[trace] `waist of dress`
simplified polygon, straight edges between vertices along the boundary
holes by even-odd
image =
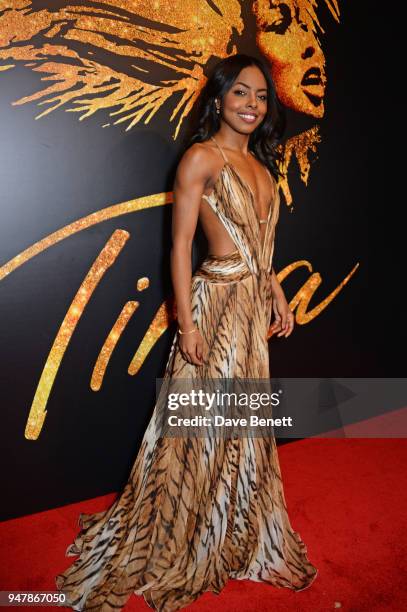
[[[240,281],[253,275],[246,262],[242,257],[239,251],[236,250],[225,255],[213,255],[209,254],[195,273],[193,278],[199,278],[214,283],[227,283]]]

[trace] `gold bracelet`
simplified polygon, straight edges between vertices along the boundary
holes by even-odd
[[[193,327],[195,328],[189,331],[185,332],[184,332],[179,329],[178,328],[178,333],[181,335],[189,334],[193,333],[197,331],[196,327]]]

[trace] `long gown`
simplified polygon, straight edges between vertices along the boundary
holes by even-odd
[[[287,512],[276,445],[273,433],[268,437],[175,437],[159,436],[155,425],[156,405],[128,480],[122,493],[109,509],[95,514],[79,514],[80,533],[66,551],[66,556],[79,555],[70,567],[56,577],[57,588],[67,597],[64,605],[76,610],[110,611],[122,609],[132,593],[142,595],[149,606],[158,612],[172,612],[189,605],[207,590],[218,595],[229,579],[250,580],[299,591],[309,587],[319,572],[307,558],[307,549],[299,534],[292,529]],[[225,162],[211,194],[204,196],[234,242],[237,250],[225,256],[208,256],[192,278],[191,293],[193,318],[204,339],[205,364],[198,367],[188,363],[182,358],[175,336],[163,378],[193,378],[198,374],[204,378],[270,378],[267,334],[272,312],[271,276],[275,229],[278,220],[280,200],[276,183],[269,172],[273,193],[263,242],[251,188],[240,176],[212,136]]]

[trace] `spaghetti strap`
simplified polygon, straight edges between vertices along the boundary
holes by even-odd
[[[221,153],[224,160],[224,161],[228,163],[228,160],[223,150],[217,142],[215,138],[212,135],[211,138],[215,143],[220,152]]]

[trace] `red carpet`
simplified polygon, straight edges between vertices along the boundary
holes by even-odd
[[[298,593],[248,581],[230,581],[219,596],[206,592],[195,604],[184,609],[199,612],[315,612],[341,609],[351,612],[407,611],[406,504],[407,441],[403,439],[309,439],[291,443],[278,448],[285,486],[286,499],[293,528],[300,533],[308,548],[309,558],[320,571],[312,587]],[[55,590],[54,576],[72,563],[76,557],[64,558],[64,551],[78,532],[77,523],[79,512],[96,512],[108,507],[116,497],[112,495],[0,523],[0,535],[2,544],[0,590]],[[128,612],[151,610],[141,597],[132,596],[124,610]],[[27,610],[41,609],[20,607]],[[48,607],[43,610],[61,609]]]

